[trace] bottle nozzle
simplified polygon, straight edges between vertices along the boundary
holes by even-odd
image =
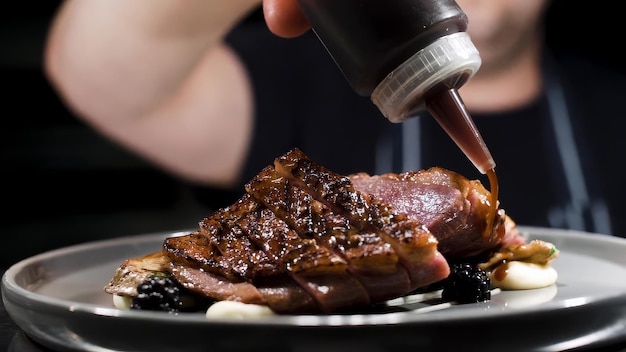
[[[470,116],[461,98],[458,93],[457,89],[450,88],[448,89],[442,89],[428,96],[426,100],[426,106],[428,110],[474,165],[482,174],[486,174],[490,170],[495,169],[495,162],[483,139]]]

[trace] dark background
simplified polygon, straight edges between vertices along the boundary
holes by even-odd
[[[197,203],[191,186],[180,182],[114,145],[85,126],[66,109],[43,75],[41,67],[44,42],[50,21],[60,1],[46,0],[8,1],[0,12],[0,76],[3,87],[0,95],[2,122],[0,129],[0,198],[4,209],[0,218],[0,265],[4,267],[23,258],[46,250],[80,242],[119,236],[192,227],[211,210],[211,206]],[[550,46],[573,51],[623,71],[618,35],[621,30],[622,12],[614,8],[593,7],[584,2],[555,0],[548,14],[547,40]],[[218,192],[213,195],[215,207],[221,205],[224,195]],[[250,20],[260,20],[258,13]]]

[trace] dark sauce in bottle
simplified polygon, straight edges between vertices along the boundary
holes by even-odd
[[[443,35],[466,31],[467,27],[467,18],[454,0],[296,0],[302,11],[310,22],[315,32],[355,91],[364,96],[369,95],[383,78],[415,53]]]

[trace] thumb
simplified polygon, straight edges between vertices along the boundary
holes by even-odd
[[[296,3],[296,0],[263,0],[263,12],[266,23],[271,32],[280,37],[291,38],[299,36],[303,34],[310,29],[310,25],[308,21],[304,16]]]

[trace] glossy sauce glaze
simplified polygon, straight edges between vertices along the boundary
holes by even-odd
[[[495,220],[498,207],[499,184],[495,170],[495,168],[487,170],[487,175],[489,180],[490,186],[490,211],[487,217],[487,222],[485,230],[485,236],[489,236],[493,230],[494,218]]]

